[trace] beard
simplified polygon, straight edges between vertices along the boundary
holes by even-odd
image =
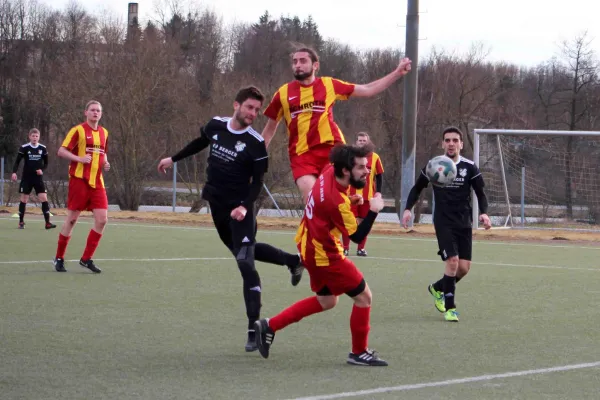
[[[250,122],[250,124],[246,122],[244,117],[236,113],[235,118],[242,127],[245,128],[252,124]]]
[[[357,189],[361,189],[365,187],[366,185],[366,179],[364,180],[356,179],[351,175],[350,174],[349,182],[351,186]]]
[[[311,77],[313,73],[312,72],[304,72],[294,73],[294,75],[295,79],[300,81],[305,80]]]

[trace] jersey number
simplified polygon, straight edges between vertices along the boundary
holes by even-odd
[[[313,217],[313,209],[315,204],[314,199],[312,195],[312,193],[310,193],[309,196],[305,210],[305,213],[308,219],[312,219]]]

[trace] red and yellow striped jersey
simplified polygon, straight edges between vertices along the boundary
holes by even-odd
[[[292,81],[280,87],[273,97],[264,114],[271,119],[278,121],[284,117],[287,128],[289,139],[288,151],[290,156],[300,155],[321,144],[328,144],[332,146],[337,142],[345,143],[344,135],[334,121],[333,114],[333,106],[336,100],[346,100],[353,92],[356,85],[329,77],[317,77],[313,83],[307,86],[303,85],[298,81]]]
[[[100,126],[94,131],[87,121],[72,128],[68,133],[61,146],[66,148],[72,153],[80,157],[90,154],[93,157],[91,163],[87,164],[71,161],[69,168],[69,176],[83,179],[93,188],[104,188],[104,184],[102,172],[105,161],[107,146],[108,131],[104,128]]]
[[[329,164],[319,177],[309,195],[303,218],[295,236],[295,240],[305,264],[320,267],[328,266],[337,261],[345,258],[342,244],[339,239],[342,235],[349,236],[355,233],[357,229],[356,219],[351,210],[350,201],[346,193],[347,189],[336,181],[333,167]]]
[[[351,186],[349,190],[349,195],[357,194],[363,196],[364,200],[367,201],[371,199],[375,193],[376,188],[375,183],[375,176],[383,173],[384,171],[382,163],[380,158],[378,154],[372,151],[367,157],[367,168],[371,171],[367,176],[366,183],[365,187],[361,189],[357,189]]]

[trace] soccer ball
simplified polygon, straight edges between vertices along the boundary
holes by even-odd
[[[432,184],[436,186],[443,187],[452,183],[457,175],[457,169],[455,164],[452,159],[444,155],[433,157],[428,163],[426,169],[426,174]]]

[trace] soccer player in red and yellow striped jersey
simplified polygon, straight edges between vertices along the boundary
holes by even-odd
[[[363,199],[363,201],[352,206],[353,213],[359,224],[365,217],[369,210],[369,205],[368,201],[375,195],[381,196],[383,172],[384,171],[381,159],[377,153],[371,152],[367,157],[367,167],[370,171],[367,177],[367,182],[364,188],[358,189],[350,186],[349,193],[350,198],[356,196]],[[357,135],[356,145],[360,147],[368,145],[373,145],[367,132],[359,132]],[[357,251],[357,256],[368,256],[365,247],[367,236],[358,244]],[[343,236],[344,255],[348,255],[349,245],[350,240],[348,236]]]
[[[69,131],[58,152],[58,156],[71,161],[69,168],[69,186],[67,204],[67,216],[60,233],[54,264],[57,272],[66,272],[64,265],[64,256],[73,229],[82,210],[89,210],[93,212],[94,220],[94,225],[88,236],[86,246],[80,261],[80,265],[95,273],[102,272],[94,263],[92,258],[102,236],[107,220],[107,214],[108,204],[102,172],[111,169],[106,155],[107,147],[108,131],[98,124],[102,114],[102,106],[98,101],[92,100],[86,104],[84,113],[87,121],[74,127]]]
[[[372,295],[362,273],[351,260],[344,256],[339,238],[341,233],[349,235],[352,240],[358,243],[368,234],[378,213],[384,206],[381,197],[373,197],[370,202],[370,211],[361,224],[357,225],[355,218],[351,211],[351,203],[347,194],[348,186],[364,187],[368,173],[366,156],[371,150],[367,148],[340,144],[333,148],[330,155],[330,160],[333,165],[325,168],[310,193],[301,224],[297,232],[296,241],[304,265],[310,276],[311,289],[316,295],[297,302],[270,319],[261,319],[255,323],[259,351],[264,358],[268,357],[270,347],[276,332],[303,318],[332,308],[337,304],[339,295],[345,294],[352,298],[354,303],[350,318],[350,327],[352,339],[352,349],[346,362],[356,365],[386,366],[387,362],[379,358],[377,353],[367,348],[370,325],[370,315]]]
[[[328,77],[316,77],[316,73],[319,68],[319,61],[317,53],[308,47],[302,47],[292,54],[292,64],[295,80],[285,84],[278,89],[264,113],[269,119],[261,134],[268,146],[281,120],[285,121],[288,133],[288,151],[294,179],[305,201],[317,177],[328,163],[328,155],[333,146],[338,143],[345,143],[344,136],[334,120],[332,111],[335,100],[347,100],[350,96],[357,97],[369,97],[377,95],[411,70],[411,60],[407,58],[400,60],[398,67],[388,75],[367,84],[355,84]]]

